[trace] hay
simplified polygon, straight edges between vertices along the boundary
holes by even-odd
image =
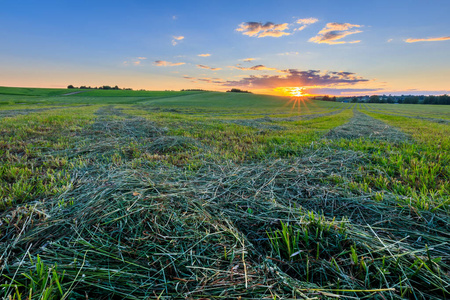
[[[423,120],[430,121],[435,123],[446,124],[450,124],[450,120],[446,119],[434,118],[430,117],[426,117],[418,115],[412,116],[414,115],[408,115],[401,112],[389,110],[389,112],[387,111],[383,111],[381,112],[372,108],[373,107],[366,107],[365,109],[373,113],[394,116],[398,116],[408,118]]]
[[[354,117],[347,123],[331,130],[326,136],[327,138],[336,139],[352,139],[365,138],[383,140],[391,142],[400,142],[405,141],[409,138],[403,133],[397,129],[392,127],[381,121],[373,118],[355,109],[354,112]]]
[[[159,153],[165,153],[196,149],[203,148],[201,143],[192,138],[188,137],[176,136],[163,136],[158,138],[151,142],[149,146],[149,150]]]
[[[229,123],[233,123],[238,125],[250,127],[255,128],[261,130],[272,130],[276,131],[285,129],[283,125],[270,124],[276,122],[293,122],[305,120],[311,120],[317,118],[335,115],[343,111],[341,110],[336,110],[328,113],[314,114],[301,115],[281,118],[277,118],[266,116],[262,118],[250,119],[225,120],[223,122]]]
[[[58,263],[58,268],[66,270],[66,280],[78,282],[72,292],[74,297],[83,296],[86,291],[90,297],[115,297],[137,299],[163,294],[175,297],[240,297],[259,298],[273,294],[286,297],[292,293],[312,295],[317,294],[314,290],[326,286],[337,289],[336,280],[340,281],[339,289],[356,290],[347,294],[357,297],[368,293],[355,291],[373,289],[367,282],[351,279],[356,271],[345,249],[328,257],[342,257],[343,261],[337,261],[339,270],[326,260],[314,261],[315,253],[311,249],[310,262],[315,271],[311,274],[313,282],[306,282],[306,265],[303,261],[291,262],[277,257],[269,245],[267,231],[280,229],[280,221],[293,225],[310,224],[310,211],[316,215],[325,214],[324,223],[329,224],[333,217],[350,216],[348,220],[343,221],[348,229],[346,246],[357,245],[361,256],[370,255],[376,266],[381,266],[382,257],[391,264],[400,258],[403,265],[412,265],[417,256],[426,256],[426,243],[432,258],[443,257],[438,264],[442,276],[449,271],[450,254],[448,242],[450,229],[445,214],[417,214],[393,201],[374,203],[369,195],[355,196],[337,187],[333,190],[325,182],[329,175],[338,172],[352,176],[353,165],[365,159],[361,153],[345,151],[338,152],[323,150],[307,154],[303,158],[271,160],[258,163],[236,164],[230,162],[221,164],[207,163],[196,173],[189,175],[165,164],[144,166],[132,169],[127,163],[117,167],[104,165],[100,160],[74,171],[70,188],[57,199],[36,205],[44,213],[38,222],[28,222],[20,233],[12,226],[3,237],[3,250],[5,238],[17,241],[3,258],[6,273],[21,272],[33,267],[28,261],[20,262],[23,252],[28,248],[31,256],[39,255],[48,264]],[[446,290],[445,284],[424,271],[411,284],[415,296],[438,297],[440,291],[432,291],[434,283]],[[412,269],[399,271],[379,284],[385,297],[395,297],[399,287],[396,281],[399,275],[406,280],[416,271]],[[67,199],[77,199],[73,204],[68,204]],[[426,285],[430,290],[421,290]]]
[[[137,165],[131,156],[125,156],[121,162],[111,163],[110,158],[120,153],[125,142],[137,143],[143,149],[155,152],[168,152],[201,147],[194,139],[164,135],[165,131],[147,120],[122,115],[117,119],[110,117],[122,113],[109,108],[98,112],[98,120],[79,136],[80,142],[69,152],[72,158],[83,157],[83,162],[75,165],[71,174],[71,183],[61,195],[12,209],[1,214],[2,228],[0,237],[1,273],[26,286],[28,280],[20,274],[33,272],[35,266],[28,257],[40,256],[47,266],[56,265],[66,272],[62,288],[73,298],[89,297],[103,299],[120,298],[133,299],[156,298],[166,299],[231,298],[260,299],[268,297],[277,299],[343,297],[441,299],[449,295],[450,233],[448,214],[443,208],[433,212],[419,211],[386,192],[383,202],[373,201],[373,193],[354,193],[331,180],[335,174],[348,181],[359,175],[356,166],[369,162],[367,154],[324,147],[304,151],[302,157],[238,163],[225,160],[203,158],[203,164],[195,171],[177,167],[166,162],[146,161]],[[281,231],[284,223],[292,232],[302,238],[300,252],[292,258],[279,255],[268,234]],[[10,287],[4,290],[5,297],[14,291]],[[306,231],[311,242],[304,242]]]

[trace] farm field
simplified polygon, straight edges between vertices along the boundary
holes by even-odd
[[[340,103],[249,94],[206,92],[89,91],[68,95],[79,90],[0,88],[0,270],[1,296],[7,299],[334,299],[445,299],[450,295],[450,106],[394,104]]]

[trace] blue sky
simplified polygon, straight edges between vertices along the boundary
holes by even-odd
[[[265,93],[274,93],[300,87],[305,93],[342,95],[361,94],[441,94],[450,92],[450,20],[448,16],[450,0],[344,1],[136,1],[26,1],[0,1],[0,86],[63,87],[69,85],[109,85],[156,90],[166,89],[199,88],[222,91],[234,87]]]

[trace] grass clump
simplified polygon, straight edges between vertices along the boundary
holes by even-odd
[[[64,289],[63,291],[64,285],[63,286],[65,271],[59,272],[56,264],[52,266],[47,266],[38,255],[35,262],[30,256],[30,270],[26,273],[17,274],[12,278],[5,275],[6,280],[10,282],[2,284],[1,287],[6,290],[6,294],[10,295],[10,299],[38,299],[42,300],[61,299],[65,298],[68,294]]]
[[[369,225],[364,226],[351,224],[346,220],[337,222],[311,212],[300,216],[299,220],[291,220],[289,224],[281,222],[281,228],[267,233],[276,261],[284,271],[294,277],[323,286],[328,286],[327,290],[337,293],[346,292],[361,296],[368,292],[382,292],[387,295],[410,298],[419,298],[426,297],[434,298],[445,297],[449,291],[442,274],[446,273],[449,267],[447,263],[442,264],[443,257],[430,254],[430,249],[426,244],[422,249],[412,248],[402,240],[393,239],[386,235],[377,232]]]

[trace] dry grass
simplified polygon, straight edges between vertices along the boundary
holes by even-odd
[[[58,150],[52,154],[67,157],[72,163],[69,186],[57,196],[9,208],[1,214],[0,246],[4,296],[28,295],[33,282],[65,272],[60,291],[56,288],[50,293],[53,298],[197,299],[201,298],[244,299],[323,299],[327,298],[428,299],[441,299],[449,295],[450,269],[450,224],[447,211],[442,208],[432,211],[420,210],[408,203],[398,201],[397,195],[384,191],[382,202],[377,197],[378,190],[356,191],[348,185],[361,174],[358,166],[370,163],[370,153],[341,149],[326,139],[317,146],[305,147],[301,157],[235,161],[211,155],[213,149],[205,147],[195,139],[169,135],[168,130],[146,119],[129,115],[113,107],[105,107],[97,112],[97,119],[78,134],[70,149]],[[365,115],[357,113],[352,121],[358,137],[376,132],[376,138],[398,141],[399,133]],[[195,169],[170,163],[165,158],[186,155],[188,160],[200,162]],[[38,254],[49,272],[38,274],[35,261]],[[51,285],[47,282],[40,290],[31,291],[32,299],[41,299],[42,292]],[[343,128],[337,128],[331,136],[343,137]]]

